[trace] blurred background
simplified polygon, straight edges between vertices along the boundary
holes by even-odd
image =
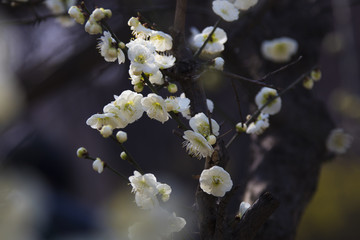
[[[123,91],[132,88],[128,74],[128,62],[121,65],[105,62],[96,49],[98,36],[89,36],[80,25],[54,15],[43,1],[20,1],[1,0],[0,11],[0,223],[1,239],[123,239],[132,218],[135,214],[134,197],[128,184],[111,172],[105,170],[101,175],[92,170],[90,161],[76,158],[76,149],[81,146],[87,148],[91,155],[103,159],[124,174],[130,177],[134,169],[120,158],[121,149],[114,143],[86,125],[85,121],[94,113],[101,112],[103,107]],[[360,1],[338,0],[327,1],[301,0],[311,7],[308,12],[317,11],[331,20],[319,43],[315,42],[318,52],[314,56],[322,70],[323,78],[313,88],[313,94],[325,103],[336,125],[355,137],[352,146],[348,152],[323,165],[318,190],[305,213],[298,230],[298,240],[309,239],[360,239],[357,217],[360,217],[360,144],[360,91],[359,70],[360,33],[357,28],[360,23]],[[188,217],[188,225],[192,226],[191,213],[197,181],[195,176],[200,174],[204,162],[189,158],[182,147],[182,140],[171,132],[177,125],[171,121],[162,124],[144,117],[124,129],[128,134],[127,147],[146,172],[154,173],[161,182],[167,183],[174,188],[168,208],[179,216]],[[99,1],[85,1],[89,10],[97,6],[111,9],[114,15],[108,22],[122,41],[127,42],[132,36],[126,21],[138,12],[157,25],[158,29],[168,32],[173,22],[175,1],[145,0]],[[272,26],[262,22],[258,27],[240,34],[241,41],[236,40],[239,36],[237,22],[220,25],[228,34],[229,40],[224,50],[225,68],[236,69],[240,75],[249,74],[248,66],[225,58],[236,55],[249,65],[257,65],[249,51],[259,52],[261,42],[252,39],[264,40],[283,36],[270,30]],[[215,103],[214,119],[223,124],[221,134],[230,130],[239,119],[231,83],[218,76],[206,75],[201,78],[208,95]],[[211,9],[211,1],[189,1],[186,36],[190,36],[190,26],[200,30],[215,23],[216,18]],[[241,168],[241,159],[248,158],[249,137],[241,136],[230,150],[231,157],[230,170],[234,182],[246,170]],[[245,90],[241,90],[243,112],[249,113],[248,95]],[[236,212],[241,199],[234,197],[231,211]],[[305,37],[316,33],[305,31],[307,25],[297,31]],[[300,42],[299,55],[309,55]],[[244,21],[253,15],[244,15]],[[273,70],[282,66],[274,64]],[[281,24],[286,25],[280,15]],[[251,41],[251,45],[242,44]]]

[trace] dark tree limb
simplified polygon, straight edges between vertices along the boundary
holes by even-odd
[[[247,210],[240,220],[236,228],[233,233],[233,239],[249,240],[254,239],[257,233],[262,226],[274,212],[279,206],[279,201],[275,198],[268,192],[263,193],[265,194],[260,195],[259,199]]]

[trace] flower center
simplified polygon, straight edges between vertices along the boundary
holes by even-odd
[[[144,55],[140,54],[139,55],[138,54],[134,60],[134,61],[138,63],[143,64],[146,62],[146,59]]]
[[[217,185],[221,184],[222,180],[219,176],[212,176],[212,181],[213,185]]]
[[[281,54],[286,54],[288,50],[287,44],[285,43],[279,43],[275,45],[274,48],[276,53]]]

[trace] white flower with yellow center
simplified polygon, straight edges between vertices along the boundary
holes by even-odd
[[[233,3],[235,7],[239,9],[240,10],[247,10],[258,3],[258,0],[235,0],[235,2]]]
[[[281,37],[283,38],[279,38],[272,40],[263,42],[261,48],[262,55],[263,55],[265,59],[278,63],[283,63],[289,61],[293,55],[297,52],[298,48],[298,44],[296,40],[286,37]]]
[[[216,166],[211,167],[213,168],[203,170],[200,176],[200,187],[205,193],[218,197],[222,197],[224,196],[226,192],[230,191],[233,185],[233,183],[230,176],[228,172],[226,172],[222,167]]]
[[[142,25],[138,19],[139,18],[132,17],[128,20],[128,24],[133,32],[132,33],[136,38],[140,38],[144,39],[150,36],[150,35],[152,31],[153,30],[149,29]]]
[[[114,119],[116,122],[116,126],[113,126],[114,129],[119,128],[125,128],[128,124],[129,123],[125,117],[126,116],[123,116],[120,110],[120,107],[115,105],[115,101],[112,102],[104,106],[103,111],[105,113],[110,113],[114,114]],[[117,96],[116,97],[117,99]]]
[[[279,112],[281,108],[281,98],[279,97],[275,98],[277,95],[277,91],[274,89],[266,87],[263,87],[258,93],[255,98],[255,101],[259,109],[267,103],[270,99],[274,99],[265,107],[264,108],[261,112],[266,114],[273,115]]]
[[[129,177],[129,180],[132,187],[132,192],[136,193],[135,194],[135,200],[138,206],[143,208],[146,209],[150,209],[153,207],[157,206],[158,204],[156,196],[158,194],[159,190],[157,189],[157,185],[158,185],[156,177],[152,174],[148,173],[143,175],[138,172],[139,171],[134,171],[134,175]]]
[[[172,191],[171,187],[167,184],[160,183],[156,186],[158,190],[158,191],[161,196],[162,201],[165,202],[169,200],[170,196],[170,195]]]
[[[209,120],[209,118],[203,113],[199,113],[190,119],[189,124],[192,129],[196,132],[199,133],[205,137],[205,138],[211,135]],[[215,136],[218,136],[219,134],[219,126],[217,122],[211,118],[212,132]]]
[[[220,28],[217,28],[208,42],[203,50],[204,53],[212,54],[216,54],[222,52],[224,49],[224,44],[227,40],[227,36],[224,30]],[[213,28],[211,25],[210,27],[206,27],[201,33],[195,35],[192,43],[196,48],[200,48],[206,40],[211,32],[212,32]]]
[[[98,49],[100,50],[100,54],[104,57],[105,61],[109,62],[113,62],[117,60],[118,60],[119,64],[125,62],[125,56],[122,50],[121,49],[116,47],[116,43],[115,39],[113,39],[110,33],[111,32],[105,31],[103,36],[99,38],[100,41],[98,45]]]
[[[171,36],[161,31],[152,31],[150,35],[149,41],[155,46],[156,50],[157,51],[161,51],[161,52],[169,50],[173,49],[172,48],[172,42],[173,40]]]
[[[167,121],[169,118],[169,116],[166,110],[166,104],[163,98],[157,94],[151,93],[148,96],[141,99],[141,103],[144,111],[146,111],[147,114],[150,118],[155,119],[163,123]]]
[[[126,90],[122,92],[120,96],[116,97],[114,104],[119,110],[119,114],[117,114],[128,123],[131,123],[137,120],[141,117],[143,113],[143,109],[141,104],[141,100],[143,97],[143,95],[129,90]]]
[[[189,99],[184,97],[185,98],[171,96],[165,99],[166,107],[166,108],[168,112],[172,111],[176,113],[181,113],[189,110],[190,106],[190,101]]]
[[[342,154],[346,152],[347,150],[351,145],[353,138],[351,135],[345,133],[343,129],[338,129],[340,128],[336,129],[333,129],[330,133],[328,137],[326,142],[326,146],[328,150],[337,154]]]
[[[239,10],[231,3],[227,1],[219,0],[217,0],[212,2],[212,8],[215,13],[216,14],[226,21],[229,22],[231,22],[237,20],[239,16]]]
[[[137,74],[142,72],[152,74],[156,73],[159,69],[155,62],[155,48],[153,45],[146,41],[142,39],[137,39],[125,45],[128,47],[128,57],[131,62],[131,67],[135,70],[133,70],[135,74],[139,75],[140,74]]]
[[[115,114],[111,113],[105,113],[103,114],[96,114],[92,115],[88,120],[87,118],[86,124],[90,126],[91,128],[96,129],[101,129],[103,126],[108,125],[112,126],[113,128],[117,128],[118,126],[118,121]]]
[[[200,134],[196,132],[189,130],[188,130],[184,132],[184,136],[183,137],[185,140],[183,144],[189,154],[199,159],[203,158],[201,157],[206,157],[211,156],[214,150],[213,148],[204,137]]]
[[[249,134],[254,134],[258,135],[262,134],[265,130],[266,129],[270,126],[268,118],[270,116],[267,114],[262,113],[258,116],[257,120],[249,124],[249,125],[246,130],[246,133]]]

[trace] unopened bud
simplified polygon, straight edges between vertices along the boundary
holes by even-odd
[[[127,160],[127,156],[126,152],[123,151],[123,153],[122,151],[120,155],[121,159],[126,160]]]
[[[68,11],[68,13],[72,19],[73,18],[77,23],[81,24],[84,24],[85,20],[85,17],[81,10],[81,9],[76,6],[71,6]]]
[[[97,171],[99,174],[103,172],[104,167],[105,163],[99,158],[95,158],[97,159],[93,162],[92,166],[94,171]]]
[[[124,42],[121,42],[118,44],[119,48],[124,49],[126,46]]]
[[[110,125],[106,125],[102,127],[100,131],[101,135],[105,138],[107,138],[112,135],[113,131],[112,127]]]
[[[170,83],[172,84],[167,85],[169,86],[167,87],[169,92],[172,93],[176,93],[178,90],[178,88],[176,84]]]
[[[237,215],[238,218],[242,218],[242,217],[245,213],[251,206],[249,203],[245,202],[241,202],[239,209],[239,211]]]
[[[217,58],[213,59],[213,68],[220,71],[223,71],[224,65],[224,59],[220,57],[215,57]]]
[[[321,79],[322,75],[322,73],[320,69],[315,69],[311,71],[311,78],[315,81],[319,81]]]
[[[117,140],[121,143],[123,143],[127,141],[127,133],[123,131],[118,131],[116,135]]]
[[[207,140],[210,145],[214,145],[216,142],[216,137],[213,135],[209,135],[207,138]]]
[[[144,88],[144,86],[142,82],[139,83],[138,82],[135,86],[134,84],[134,91],[138,92],[142,92]]]
[[[314,84],[314,83],[313,79],[309,77],[305,77],[303,81],[303,86],[307,89],[311,90],[313,88]]]
[[[236,131],[239,133],[246,132],[247,129],[247,125],[244,123],[240,122],[236,124]]]
[[[77,157],[82,158],[84,158],[88,156],[88,152],[86,148],[82,147],[81,147],[77,149]]]

